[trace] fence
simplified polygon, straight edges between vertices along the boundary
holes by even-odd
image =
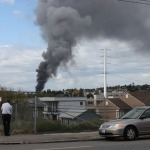
[[[13,134],[24,133],[33,133],[34,129],[34,120],[35,112],[34,105],[32,105],[27,101],[23,101],[25,102],[22,102],[12,105],[13,109],[13,111],[11,119],[11,132],[13,132]],[[37,118],[36,116],[37,121],[39,121],[43,119],[43,116],[42,111],[44,110],[37,109]],[[2,115],[0,112],[0,131],[1,133],[3,129],[2,122]]]
[[[98,130],[98,128],[103,121],[101,122],[100,120],[96,120],[92,122],[90,121],[85,123],[83,118],[79,118],[84,122],[79,124],[74,124],[70,126],[62,125],[60,122],[56,121],[45,120],[43,114],[44,109],[44,105],[42,102],[41,106],[37,104],[36,111],[37,109],[36,113],[35,112],[35,106],[34,99],[31,104],[30,102],[26,100],[26,101],[18,103],[13,105],[13,110],[11,122],[11,130],[12,134],[27,133],[36,133],[36,129],[38,133],[41,132],[69,132],[91,130]],[[4,131],[3,130],[2,124],[1,113],[0,115],[0,132]],[[117,111],[113,108],[112,108],[108,111],[106,111],[106,114],[112,113]],[[72,110],[74,111],[69,113],[72,113],[70,114],[77,113],[78,110]],[[101,112],[102,111],[103,113],[103,109],[102,108],[97,111]],[[37,117],[35,117],[35,114],[37,114],[36,115]],[[90,116],[90,112],[88,112],[89,114]],[[34,119],[36,118],[36,120]]]

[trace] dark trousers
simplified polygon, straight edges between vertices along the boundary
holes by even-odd
[[[5,136],[9,136],[10,128],[11,115],[9,114],[2,114],[2,117],[4,129],[4,134]]]

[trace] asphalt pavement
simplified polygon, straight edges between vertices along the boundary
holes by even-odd
[[[44,143],[48,143],[65,142],[82,141],[86,141],[99,140],[103,138],[99,135],[98,131],[95,132],[88,132],[72,133],[63,133],[47,134],[20,134],[7,136],[1,135],[0,138],[0,144],[31,144]]]

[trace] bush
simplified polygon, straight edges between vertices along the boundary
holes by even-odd
[[[95,127],[94,125],[90,124],[87,122],[78,123],[70,125],[71,126],[61,124],[59,121],[58,121],[42,120],[38,122],[37,125],[37,132],[41,133],[44,132],[56,133],[60,132],[58,133],[63,132],[77,132],[90,131],[94,131],[98,130],[98,129],[101,124],[99,121],[94,121],[90,123],[92,123],[96,125]]]
[[[102,122],[101,122],[97,120],[93,121],[88,121],[90,122],[94,124],[94,125],[91,124],[87,122],[83,122],[70,125],[66,125],[62,124],[58,121],[44,120],[39,120],[41,121],[37,121],[37,133],[55,133],[76,132],[93,131],[97,131]],[[16,122],[11,122],[11,129],[12,133],[16,134],[33,133],[34,129],[34,122],[32,121],[24,121],[18,120],[16,125]]]
[[[44,120],[40,120],[42,121],[38,121],[37,124],[37,132],[41,133],[42,132],[62,132],[66,131],[66,126],[62,125],[60,122],[56,121]]]

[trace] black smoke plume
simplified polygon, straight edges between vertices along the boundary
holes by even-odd
[[[40,64],[37,70],[37,82],[36,91],[40,91],[44,89],[45,84],[49,78],[57,75],[57,70],[59,66],[66,66],[68,62],[73,59],[72,51],[77,41],[82,38],[93,39],[114,39],[119,41],[123,41],[130,44],[137,52],[141,52],[141,54],[149,54],[150,41],[149,43],[150,36],[149,31],[150,33],[150,6],[146,5],[141,5],[122,2],[115,0],[39,0],[38,5],[35,11],[36,17],[36,24],[40,26],[41,31],[43,39],[48,43],[47,51],[42,54],[44,61],[40,63]]]

